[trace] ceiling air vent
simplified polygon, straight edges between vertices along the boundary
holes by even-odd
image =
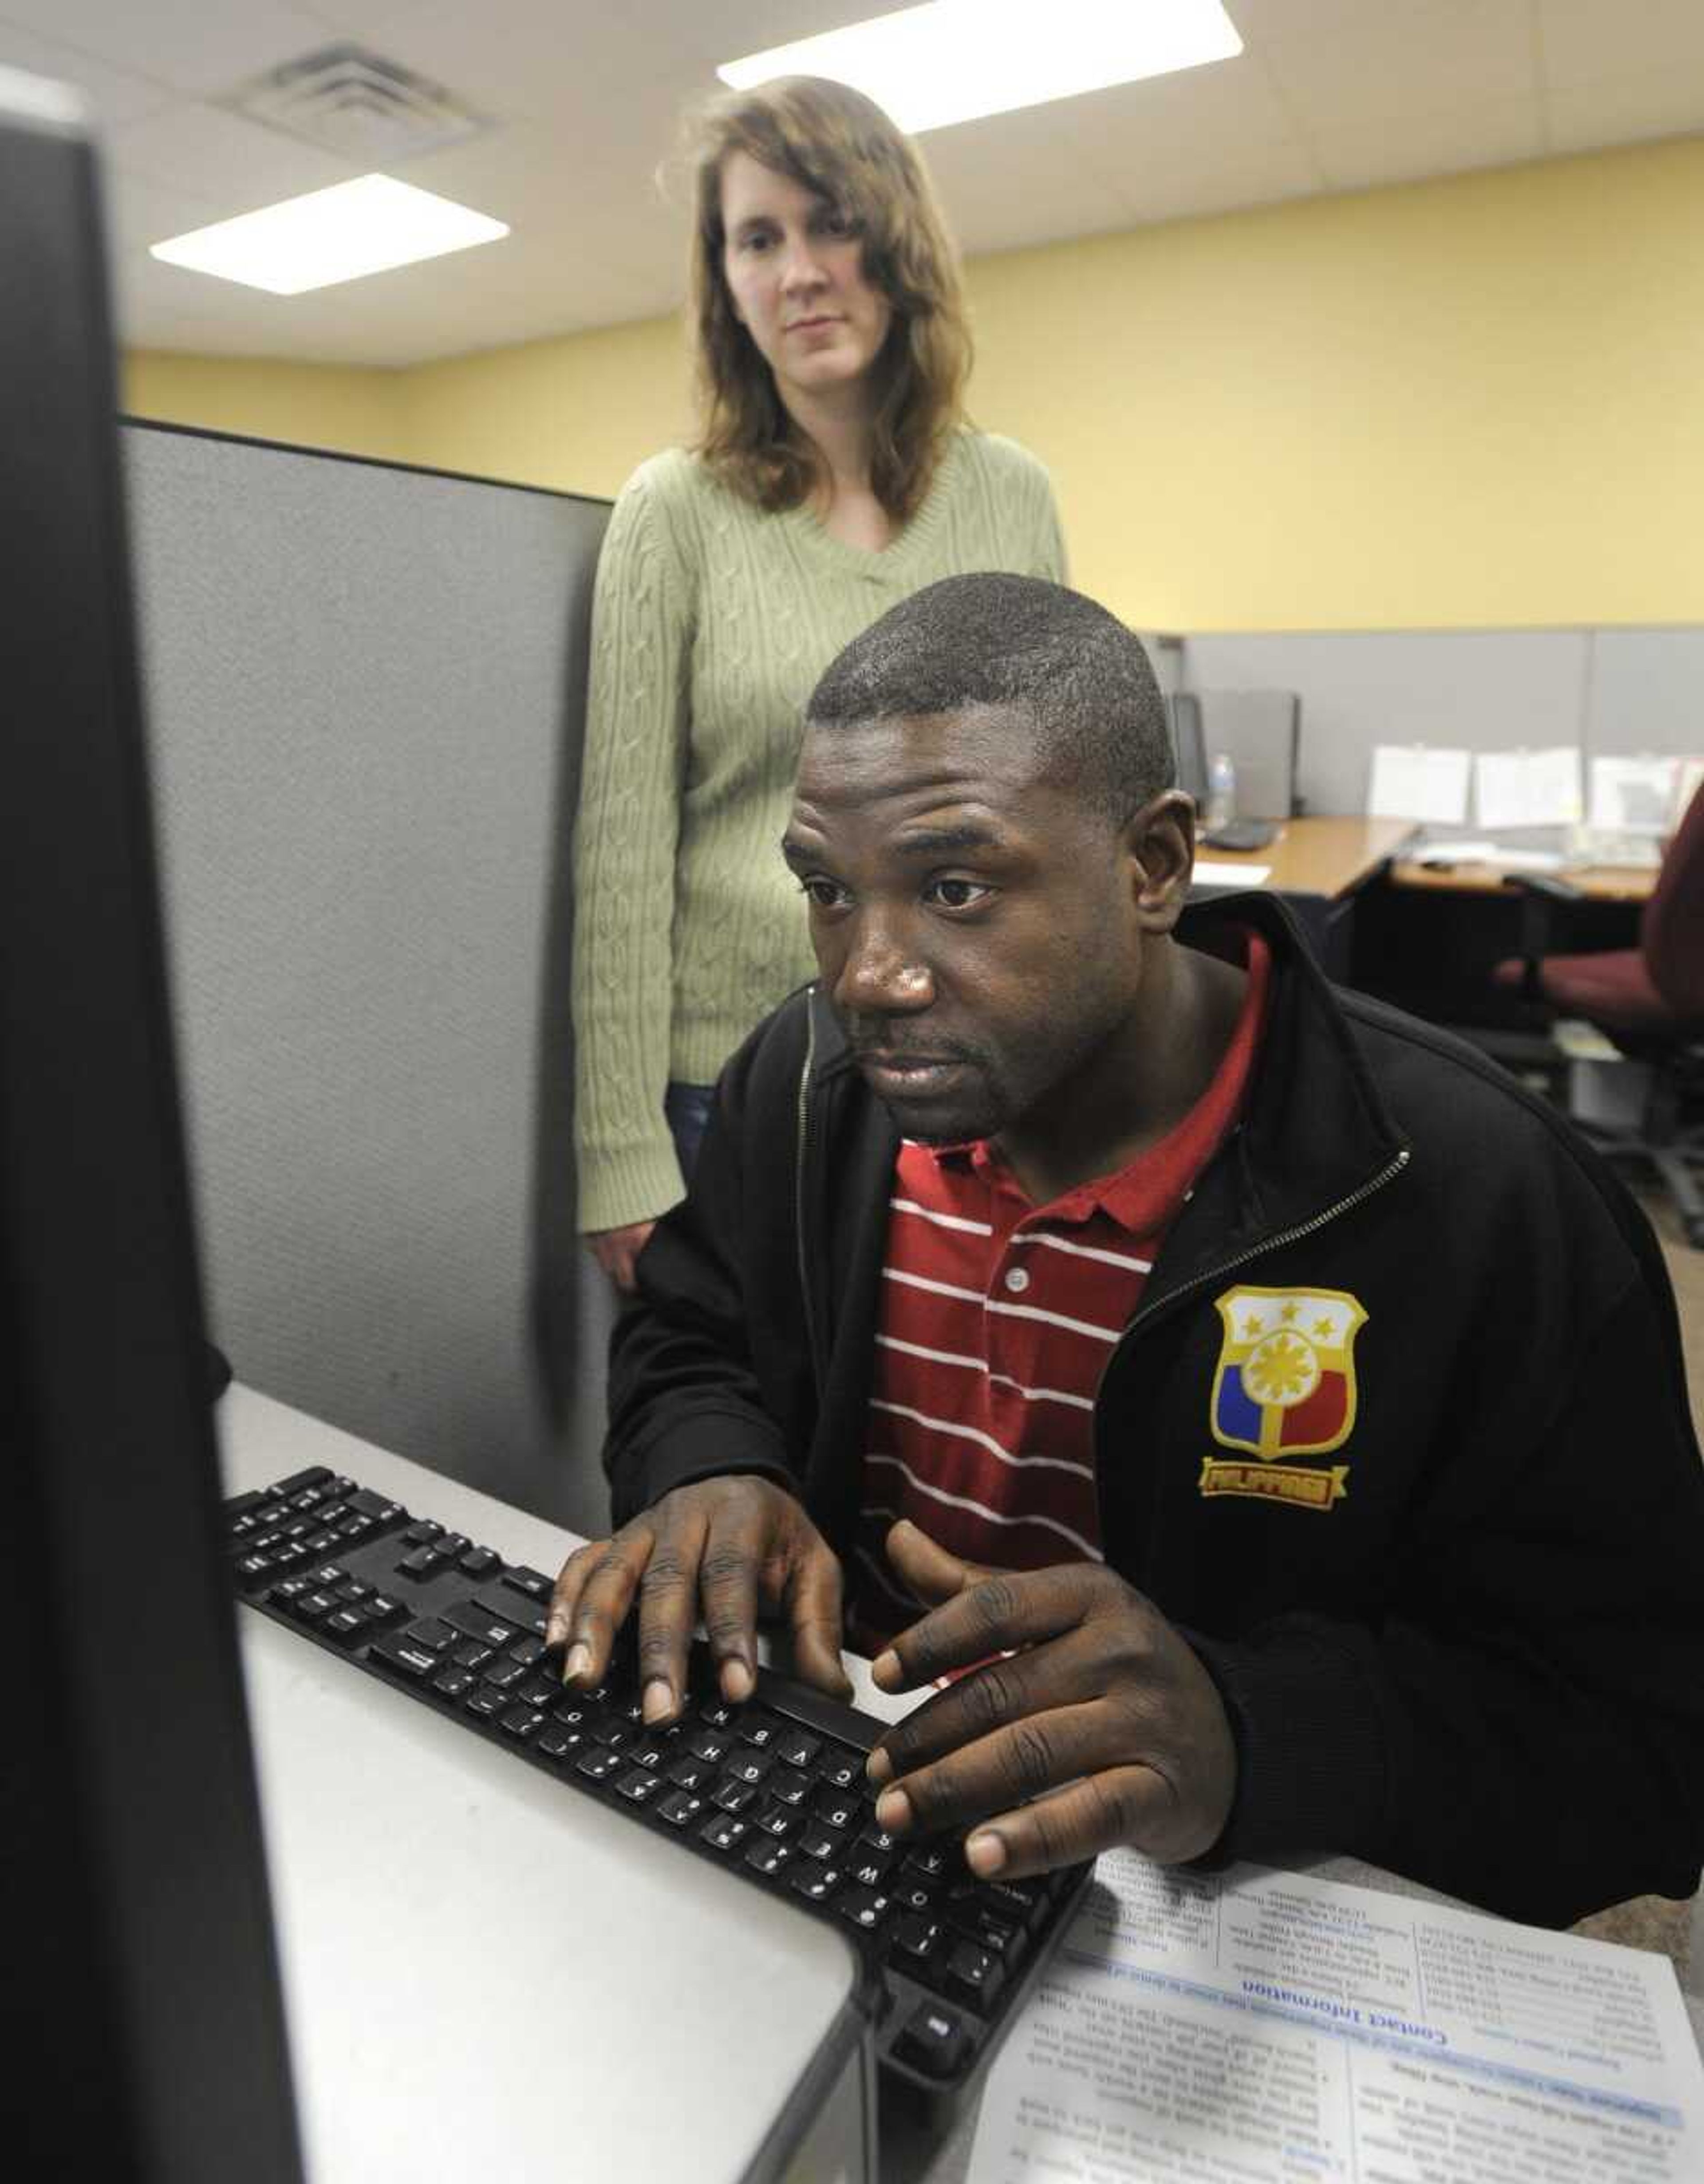
[[[318,50],[251,80],[220,102],[228,109],[370,168],[387,168],[471,136],[492,125],[437,85],[354,44],[340,43]]]

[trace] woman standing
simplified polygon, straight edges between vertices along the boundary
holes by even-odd
[[[917,153],[871,101],[846,86],[796,77],[723,98],[704,118],[697,150],[692,302],[705,421],[696,448],[662,454],[642,465],[616,503],[597,573],[586,753],[578,833],[574,992],[580,1227],[599,1262],[623,1290],[655,1219],[680,1198],[721,1066],[746,1033],[814,968],[797,887],[779,860],[807,699],[829,660],[899,599],[944,577],[986,568],[1064,579],[1064,550],[1048,476],[1022,448],[961,421],[970,349],[953,251]]]

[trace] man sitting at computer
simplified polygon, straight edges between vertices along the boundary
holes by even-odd
[[[784,1613],[801,1674],[838,1691],[844,1635],[895,1692],[969,1669],[885,1737],[870,1760],[892,1833],[963,1833],[974,1870],[1015,1877],[1124,1842],[1164,1861],[1347,1852],[1512,1914],[1559,1923],[1640,1892],[1691,1892],[1704,1841],[1704,1492],[1666,1269],[1643,1214],[1550,1110],[1447,1036],[1323,981],[1280,904],[1255,893],[1185,910],[1193,843],[1151,670],[1137,639],[1087,599],[1031,579],[981,575],[941,582],[897,607],[841,655],[812,698],[785,854],[807,897],[821,978],[762,1024],[728,1067],[690,1195],[657,1228],[612,1350],[608,1457],[618,1530],[565,1564],[551,1613],[568,1680],[594,1683],[635,1602],[647,1719],[673,1718],[700,1615],[729,1698],[750,1691],[759,1606]]]

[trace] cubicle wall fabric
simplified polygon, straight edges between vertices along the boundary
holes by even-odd
[[[1587,755],[1693,755],[1704,749],[1704,629],[1648,628],[1221,634],[1188,637],[1184,641],[1184,688],[1198,690],[1282,687],[1297,692],[1302,704],[1297,788],[1304,809],[1313,815],[1353,814],[1365,809],[1373,748],[1380,744],[1446,746],[1477,752],[1578,744]]]
[[[582,1276],[573,1225],[567,867],[583,716],[589,593],[607,504],[136,425],[126,432],[154,770],[210,1324],[243,1379],[337,1424],[557,1520],[594,1529],[605,1506],[594,1460],[601,1387],[601,1300]]]

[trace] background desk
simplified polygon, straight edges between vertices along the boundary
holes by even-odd
[[[1483,896],[1506,894],[1522,876],[1489,861],[1439,866],[1396,857],[1388,866],[1390,883],[1401,888]],[[1654,890],[1657,870],[1615,866],[1565,869],[1541,876],[1565,882],[1585,899],[1595,902],[1642,905]]]
[[[1411,822],[1362,816],[1297,817],[1282,822],[1277,838],[1263,850],[1243,853],[1221,852],[1198,846],[1198,856],[1216,866],[1265,873],[1254,882],[1284,896],[1303,924],[1322,963],[1332,977],[1346,976],[1351,958],[1353,912],[1355,898],[1365,886],[1383,872],[1392,855],[1415,832]],[[1191,891],[1198,897],[1224,891],[1217,883]]]

